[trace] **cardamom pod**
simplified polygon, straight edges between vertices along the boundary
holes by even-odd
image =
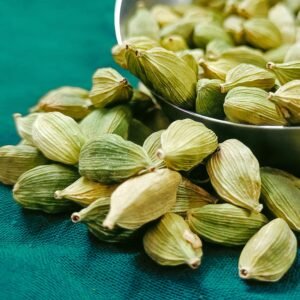
[[[233,40],[237,45],[245,43],[244,42],[244,27],[243,29],[244,18],[234,15],[229,15],[224,21],[223,26],[227,33],[231,36]]]
[[[9,185],[15,184],[20,176],[27,171],[36,167],[37,166],[46,164],[47,160],[36,148],[29,145],[20,145],[16,146],[8,145],[6,146],[0,147],[0,182]]]
[[[178,35],[171,35],[164,37],[161,41],[161,46],[168,50],[176,52],[179,51],[181,51],[189,48],[185,40],[182,36]]]
[[[78,174],[75,169],[56,164],[46,165],[38,166],[22,174],[14,186],[13,191],[13,196],[17,203],[27,209],[40,210],[49,213],[59,213],[64,211],[68,211],[74,207],[74,202],[65,199],[59,200],[54,198],[54,192],[57,190],[63,189],[79,178]]]
[[[234,246],[243,245],[263,226],[268,223],[268,219],[261,213],[249,212],[248,210],[226,203],[224,204],[209,204],[202,207],[194,208],[188,211],[188,223],[192,231],[198,234],[202,238],[210,242],[220,244],[226,246]]]
[[[183,177],[178,187],[177,192],[177,198],[175,204],[170,211],[181,215],[185,215],[188,210],[195,208],[201,207],[208,204],[217,203],[218,199],[210,194],[205,190],[197,185],[193,183],[188,179]]]
[[[39,115],[33,125],[32,130],[32,136],[34,144],[46,157],[52,160],[66,164],[74,165],[78,162],[80,150],[85,142],[85,139],[77,123],[71,118],[59,112],[50,112]]]
[[[220,88],[221,81],[217,79],[200,79],[197,84],[196,112],[202,115],[210,117],[222,119],[224,116],[224,111],[223,107],[225,95],[221,93]]]
[[[277,63],[282,63],[282,62],[286,63],[294,61],[300,61],[300,44],[299,42],[292,45],[286,45],[286,51],[284,52],[285,56],[284,55],[282,61],[277,61],[275,60],[271,57],[268,58],[268,61],[271,61]]]
[[[204,59],[200,59],[199,64],[202,68],[204,72],[204,77],[211,79],[218,79],[224,81],[229,70],[231,70],[235,65],[230,61],[222,59],[220,59],[216,61],[205,61]]]
[[[95,107],[105,107],[112,104],[128,102],[131,98],[133,94],[133,88],[124,77],[115,70],[111,68],[101,68],[96,71],[93,76],[93,86],[90,92],[90,98],[92,102]]]
[[[269,1],[267,0],[243,0],[239,2],[237,6],[237,11],[240,16],[245,18],[262,17],[266,17],[268,16],[269,6]]]
[[[282,43],[282,38],[281,34],[279,30],[271,21],[266,18],[258,18],[254,17],[244,22],[245,38],[248,43],[255,47],[259,48],[263,50],[267,50],[279,47]]]
[[[152,163],[146,152],[142,147],[124,139],[118,135],[112,134],[105,134],[95,139],[88,141],[83,147],[80,153],[79,166],[79,170],[80,174],[90,180],[100,182],[106,184],[123,181],[130,177],[137,175],[142,172],[146,172],[152,169]]]
[[[155,5],[151,8],[151,13],[160,27],[165,27],[165,26],[173,23],[179,20],[179,16],[174,12],[170,6],[159,4]]]
[[[261,181],[259,169],[259,164],[256,158],[250,149],[241,142],[235,139],[229,139],[220,144],[218,151],[211,156],[206,166],[209,177],[214,188],[218,195],[225,201],[233,204],[259,213],[263,207],[259,202],[259,200],[261,189]]]
[[[131,230],[124,229],[119,227],[117,227],[111,230],[104,228],[102,224],[109,210],[110,201],[110,197],[101,197],[101,198],[93,202],[88,206],[78,212],[72,213],[71,220],[75,223],[83,223],[87,226],[89,230],[98,240],[113,243],[120,242],[131,239],[135,232]]]
[[[226,93],[231,89],[238,86],[255,87],[267,90],[270,90],[275,84],[275,77],[268,71],[253,65],[249,64],[244,64],[244,63],[237,66],[229,71],[226,76],[225,83],[220,84],[221,90],[222,93]]]
[[[266,61],[271,61],[277,63],[282,63],[285,59],[285,58],[291,47],[291,45],[289,44],[284,44],[276,48],[266,51],[264,55]],[[300,57],[299,58],[300,60]]]
[[[295,124],[300,124],[300,80],[294,80],[287,83],[282,86],[274,93],[269,93],[269,99],[277,105],[284,113],[286,118],[290,123]]]
[[[298,80],[300,77],[300,60],[297,61],[287,62],[286,63],[278,64],[271,62],[270,61],[267,65],[267,69],[271,70],[276,76],[280,83],[283,85],[289,82],[294,80]]]
[[[120,185],[113,193],[111,197],[111,201],[110,210],[106,218],[103,223],[103,226],[112,230],[116,224],[123,228],[134,230],[149,222],[158,218],[169,211],[176,201],[176,194],[177,188],[181,180],[180,174],[174,171],[167,169],[161,169],[153,172],[129,179]]]
[[[261,193],[263,201],[271,212],[277,217],[284,219],[293,230],[300,231],[300,203],[298,199],[300,199],[300,189],[295,185],[293,180],[281,174],[275,170],[270,168],[261,168],[262,189]]]
[[[167,213],[154,225],[146,232],[143,239],[143,243],[145,251],[154,261],[161,265],[168,266],[175,266],[183,264],[186,264],[193,269],[198,268],[201,262],[202,252],[202,243],[198,236],[197,236],[190,231],[189,227],[182,217],[173,213]]]
[[[128,140],[133,142],[139,145],[143,145],[144,141],[148,138],[148,136],[152,134],[153,132],[150,128],[145,125],[140,121],[136,119],[132,119],[129,128],[129,133]]]
[[[183,120],[178,120],[172,123],[161,135],[161,147],[157,152],[157,156],[164,161],[167,167],[176,170],[187,171],[199,164],[216,150],[218,145],[217,136],[203,124],[189,119],[185,119]]]
[[[261,89],[253,87],[236,87],[228,92],[226,96],[224,105],[224,109],[227,119],[233,122],[257,125],[287,125],[287,122],[284,117],[279,108],[267,98],[269,94],[265,91]]]
[[[283,219],[278,218],[273,220],[259,230],[248,242],[243,249],[239,259],[239,274],[242,279],[255,279],[260,281],[273,282],[277,281],[283,277],[283,276],[289,269],[295,260],[297,252],[297,240],[294,234]]]
[[[231,48],[232,48],[232,44],[229,43],[225,40],[214,39],[207,44],[206,49],[206,57],[211,60],[215,60],[219,59],[222,53]]]
[[[100,198],[109,198],[118,185],[115,184],[111,185],[106,185],[96,182],[90,181],[84,177],[80,177],[80,178],[64,189],[55,191],[54,196],[55,199],[66,199],[71,200],[84,207],[89,205],[96,200]]]
[[[296,187],[299,189],[300,189],[300,178],[297,177],[285,171],[279,169],[267,167],[264,167],[260,169],[265,171],[271,174],[276,175],[283,177],[284,177],[291,183]]]

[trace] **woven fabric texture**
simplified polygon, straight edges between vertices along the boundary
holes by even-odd
[[[79,299],[117,299],[163,299],[249,299],[253,300],[300,299],[299,269],[300,265],[299,257],[287,275],[278,283],[270,284],[254,282],[244,282],[238,278],[237,266],[240,248],[231,249],[217,246],[205,245],[203,262],[199,270],[191,270],[186,267],[172,268],[158,266],[145,255],[140,242],[124,246],[105,244],[98,241],[89,234],[85,226],[72,224],[68,215],[50,216],[42,213],[23,210],[12,199],[11,188],[0,184],[0,300]],[[113,23],[114,0],[71,1],[57,0],[2,0],[0,7],[0,141],[0,145],[17,143],[19,139],[16,134],[11,114],[16,112],[25,113],[37,100],[43,94],[49,90],[64,85],[70,85],[91,88],[91,74],[99,67],[115,66],[110,55],[110,48],[115,42]]]

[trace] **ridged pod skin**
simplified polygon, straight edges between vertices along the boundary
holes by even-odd
[[[282,43],[282,38],[281,34],[279,30],[271,21],[266,18],[252,18],[244,23],[245,37],[246,41],[253,46],[259,48],[263,50],[267,50],[279,47]]]
[[[200,163],[217,149],[218,145],[217,136],[203,124],[189,119],[175,121],[161,134],[161,147],[157,152],[157,156],[164,161],[167,167],[176,170],[188,171]]]
[[[112,55],[115,62],[125,69],[128,69],[127,61],[125,56],[126,50],[126,48],[131,47],[135,48],[137,50],[147,50],[151,49],[155,47],[159,47],[160,46],[158,41],[151,39],[147,37],[131,37],[133,38],[126,39],[123,43],[119,45],[115,45],[112,49]]]
[[[79,120],[83,118],[89,114],[92,103],[89,99],[89,92],[84,89],[76,87],[65,86],[54,90],[50,91],[39,100],[39,102],[35,108],[36,111],[50,112],[57,111],[75,119]]]
[[[73,213],[71,216],[71,220],[75,223],[81,223],[85,224],[90,232],[98,239],[105,242],[116,243],[128,240],[134,235],[134,231],[125,229],[118,227],[111,230],[104,228],[102,224],[109,210],[110,202],[110,197],[108,196],[106,197],[102,197],[98,199],[93,202],[88,206],[78,212]]]
[[[283,85],[291,81],[295,80],[299,80],[300,76],[300,60],[296,60],[298,61],[293,61],[280,64],[272,63],[274,62],[269,62],[267,65],[267,69],[271,70],[276,76],[280,83]]]
[[[171,213],[167,213],[154,225],[150,228],[148,230],[144,236],[143,241],[145,252],[157,263],[164,266],[175,266],[183,264],[188,264],[193,270],[199,267],[203,253],[202,250],[202,243],[198,236],[191,232],[188,225],[181,216]]]
[[[84,207],[89,205],[96,200],[100,198],[110,198],[112,192],[116,189],[118,185],[116,184],[107,185],[95,182],[89,180],[84,177],[80,177],[80,178],[64,189],[55,191],[54,195],[55,199],[66,199],[71,200],[80,205]]]
[[[220,84],[222,94],[228,92],[229,90],[238,86],[253,87],[262,88],[260,89],[270,90],[275,84],[275,78],[272,73],[268,71],[253,65],[242,63],[244,64],[240,64],[229,71],[226,76],[225,83]]]
[[[220,197],[227,202],[247,209],[251,211],[258,212],[262,210],[263,206],[259,204],[259,200],[261,189],[261,183],[259,163],[254,155],[248,147],[236,139],[229,139],[219,145],[219,150],[211,156],[207,163],[206,167],[209,177],[214,188]]]
[[[220,119],[224,117],[224,111],[223,107],[225,95],[221,93],[220,89],[220,85],[222,81],[215,79],[200,79],[197,84],[196,112],[206,116]]]
[[[193,183],[188,179],[183,177],[178,187],[177,191],[176,204],[172,207],[171,212],[179,214],[184,216],[188,210],[204,206],[204,205],[216,203],[218,199],[210,194],[205,190],[197,185]]]
[[[179,19],[179,16],[173,11],[171,7],[167,6],[168,5],[156,4],[158,5],[154,5],[151,9],[151,13],[161,28],[162,27],[171,24],[175,22]]]
[[[267,0],[243,0],[239,2],[237,6],[237,11],[240,16],[245,18],[262,17],[267,17],[268,15],[269,5],[269,1]]]
[[[198,234],[202,238],[210,242],[220,244],[226,246],[234,246],[243,245],[263,226],[269,221],[262,213],[249,212],[248,210],[226,203],[224,204],[209,204],[202,207],[195,208],[188,211],[188,223],[192,231]]]
[[[81,150],[79,162],[79,171],[81,175],[92,181],[95,181],[107,184],[124,181],[130,177],[137,175],[141,172],[145,172],[150,171],[152,163],[146,152],[142,147],[124,139],[118,135],[112,134],[105,134],[93,140],[88,141]]]
[[[181,51],[189,48],[185,40],[182,36],[178,35],[172,35],[164,37],[161,41],[161,46],[168,50],[176,52],[177,51]]]
[[[150,128],[145,125],[140,121],[137,119],[132,119],[129,126],[129,131],[128,140],[133,142],[139,145],[143,145],[144,142],[153,132]]]
[[[257,125],[287,125],[288,122],[285,119],[282,113],[278,107],[268,99],[268,92],[258,88],[252,87],[236,87],[228,92],[226,96],[224,105],[224,109],[227,119],[233,122]]]
[[[50,112],[39,115],[33,125],[32,132],[32,136],[34,144],[48,159],[70,165],[74,165],[78,163],[80,150],[85,142],[85,139],[77,123],[71,118],[59,112]]]
[[[20,176],[27,171],[36,167],[37,166],[46,164],[48,161],[36,148],[29,145],[20,145],[16,146],[9,145],[0,147],[0,181],[4,184],[11,185],[15,184]]]
[[[94,73],[93,78],[93,85],[89,95],[92,102],[95,107],[105,107],[112,104],[128,102],[131,98],[133,94],[133,90],[132,86],[128,82],[126,78],[125,78],[115,70],[111,68],[100,68]]]
[[[295,260],[297,252],[297,239],[287,224],[283,219],[278,218],[273,220],[259,230],[248,242],[242,250],[239,260],[239,274],[242,279],[253,279],[261,281],[272,282],[280,280],[289,269]]]
[[[268,208],[276,217],[284,219],[293,230],[300,231],[300,189],[295,185],[294,181],[286,176],[282,175],[280,172],[276,172],[276,169],[268,168],[261,168],[262,191],[261,192],[262,199]]]
[[[174,171],[167,169],[161,169],[153,172],[129,179],[120,185],[113,193],[111,197],[111,201],[110,210],[106,218],[103,223],[103,226],[112,229],[117,225],[123,228],[130,229],[136,229],[149,222],[158,218],[168,212],[175,203],[176,199],[176,192],[181,180],[180,174]]]
[[[68,211],[74,207],[74,202],[63,199],[54,199],[54,192],[58,190],[63,189],[79,178],[79,176],[75,169],[56,164],[50,164],[36,167],[26,172],[20,176],[13,189],[13,196],[17,203],[27,209],[35,210],[39,210],[44,212],[53,214]]]
[[[269,100],[273,102],[279,107],[280,107],[283,112],[290,123],[295,124],[300,124],[300,80],[294,80],[287,83],[280,87],[277,91],[273,93],[269,93]]]
[[[226,74],[235,66],[231,61],[223,59],[220,59],[216,61],[205,61],[204,59],[200,59],[199,64],[202,68],[204,72],[204,77],[211,79],[218,79],[224,82],[226,78]]]
[[[193,69],[182,59],[178,57],[175,53],[162,48],[158,47],[143,51],[138,51],[129,47],[126,52],[126,57],[128,65],[129,71],[136,76],[149,88],[166,100],[181,107],[189,109],[193,108],[196,96],[196,91],[197,75]]]

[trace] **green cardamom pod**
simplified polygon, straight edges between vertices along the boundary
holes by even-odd
[[[209,42],[206,47],[206,57],[211,60],[216,60],[220,58],[222,53],[231,48],[232,48],[232,44],[229,43],[225,40],[214,39]]]
[[[16,146],[8,145],[6,146],[0,147],[0,182],[9,185],[15,184],[20,176],[27,171],[36,167],[37,166],[46,164],[47,160],[36,148],[29,145],[20,145]]]
[[[46,157],[52,160],[66,164],[74,165],[78,162],[80,150],[85,142],[85,139],[77,123],[71,118],[59,112],[50,112],[39,115],[32,127],[32,136],[34,144]]]
[[[294,80],[298,80],[300,77],[300,60],[296,61],[293,61],[280,64],[272,63],[274,62],[269,62],[267,65],[267,69],[271,70],[276,76],[280,83],[283,85],[289,82]]]
[[[63,199],[55,199],[54,196],[55,191],[63,189],[79,178],[78,174],[75,169],[56,164],[46,165],[38,166],[22,174],[14,186],[13,191],[13,196],[17,203],[27,209],[40,210],[49,213],[58,213],[68,211],[74,207],[74,202]]]
[[[180,174],[174,171],[167,169],[154,170],[153,172],[132,178],[121,184],[113,193],[111,197],[111,201],[110,210],[106,218],[103,223],[103,226],[112,230],[117,225],[123,228],[134,230],[149,222],[158,218],[168,212],[175,203],[176,201],[176,194],[177,188],[181,180]]]
[[[179,51],[181,51],[189,48],[185,40],[182,36],[178,35],[171,35],[164,37],[161,41],[161,46],[168,50],[176,52]]]
[[[111,185],[107,185],[95,182],[89,180],[84,177],[80,177],[80,178],[64,189],[55,191],[54,195],[55,199],[66,199],[71,200],[82,206],[86,207],[96,200],[100,198],[109,198],[118,185],[115,184]]]
[[[160,27],[165,27],[165,26],[173,23],[179,20],[179,16],[173,11],[171,7],[166,5],[160,4],[155,4],[151,9],[151,13]]]
[[[293,230],[300,231],[300,189],[295,185],[293,180],[281,174],[275,170],[270,168],[261,168],[262,191],[261,193],[263,201],[271,212],[277,217],[284,219]]]
[[[290,229],[286,222],[282,219],[278,218],[273,220],[259,230],[248,242],[243,249],[239,259],[239,274],[242,279],[255,279],[260,281],[273,282],[280,280],[289,269],[295,260],[297,253],[297,240],[294,234]]]
[[[83,147],[80,154],[79,167],[80,174],[90,180],[108,184],[115,182],[120,182],[125,180],[140,173],[146,172],[152,169],[152,163],[146,152],[142,147],[124,139],[118,135],[112,134],[105,134],[95,139],[88,141]]]
[[[161,265],[168,266],[175,266],[183,264],[186,264],[193,269],[198,268],[201,262],[202,252],[202,243],[198,236],[197,236],[191,232],[188,225],[181,216],[171,213],[167,213],[154,225],[148,229],[144,236],[143,241],[145,252],[156,262]]]
[[[202,59],[200,59],[199,64],[202,68],[204,72],[204,77],[211,79],[218,79],[222,81],[224,81],[229,70],[230,70],[236,65],[232,63],[232,62],[228,60],[220,59],[216,61],[206,61]]]
[[[202,238],[210,242],[228,246],[234,246],[243,245],[263,226],[268,223],[268,219],[261,213],[249,212],[248,210],[226,203],[224,204],[209,204],[202,207],[195,208],[188,211],[188,223],[193,232],[197,233]]]
[[[243,29],[244,18],[234,15],[229,15],[224,21],[223,26],[226,31],[232,38],[237,45],[245,43],[244,42],[244,27]]]
[[[268,58],[268,61],[271,61],[277,63],[286,63],[294,61],[300,61],[300,43],[298,42],[291,46],[292,45],[286,45],[286,51],[283,53],[285,54],[283,57],[282,61],[277,61],[275,60],[271,57]]]
[[[259,202],[259,200],[261,189],[261,183],[259,163],[250,149],[241,142],[235,139],[229,139],[220,144],[218,150],[210,158],[206,166],[209,177],[214,188],[218,195],[225,201],[247,209],[251,211],[260,212],[263,207]]]
[[[268,16],[269,6],[269,1],[267,0],[243,0],[238,3],[237,7],[237,11],[240,16],[246,18],[262,17],[266,17]]]
[[[264,56],[266,60],[267,61],[271,61],[277,63],[283,63],[284,60],[290,49],[291,48],[292,48],[290,44],[284,44],[276,48],[269,50],[266,52],[265,52]],[[300,60],[300,55],[299,58]]]
[[[172,123],[161,135],[161,147],[157,152],[157,156],[164,161],[167,167],[176,170],[188,171],[199,164],[216,150],[218,146],[217,136],[203,124],[189,119],[185,119],[183,120],[178,120]]]

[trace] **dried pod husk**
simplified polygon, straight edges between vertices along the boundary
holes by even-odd
[[[268,61],[271,61],[277,63],[282,63],[282,62],[286,63],[294,61],[300,61],[300,43],[298,42],[291,46],[289,45],[285,46],[287,47],[285,54],[284,52],[285,55],[282,61],[277,61],[270,57],[269,59],[268,57]]]
[[[111,230],[104,228],[102,224],[109,210],[110,202],[110,197],[101,197],[95,201],[85,208],[79,211],[72,214],[70,219],[75,223],[82,223],[86,225],[88,229],[95,237],[101,241],[107,242],[114,243],[125,241],[132,238],[135,232],[131,230],[124,229],[119,227],[117,227]]]
[[[186,56],[192,56],[197,64],[201,58],[204,58],[204,50],[202,49],[187,49],[182,51],[177,52],[177,54],[179,57],[184,58]]]
[[[234,15],[230,15],[225,19],[223,24],[224,28],[226,31],[232,38],[236,45],[237,44],[243,44],[244,42],[244,31],[243,24],[245,20],[242,18],[238,16]]]
[[[74,202],[64,199],[55,199],[54,194],[56,190],[64,189],[66,187],[76,180],[77,180],[79,176],[76,169],[56,164],[46,165],[38,166],[26,172],[20,176],[13,189],[13,196],[17,203],[27,209],[38,210],[48,213],[58,213],[68,211],[74,207]]]
[[[161,41],[161,46],[168,50],[176,52],[188,49],[188,46],[185,40],[182,36],[178,35],[172,35],[164,37]]]
[[[135,12],[133,16],[129,19],[127,29],[127,36],[130,37],[136,37],[143,36],[151,38],[155,40],[159,38],[159,27],[158,23],[154,17],[151,13],[145,6],[144,2],[140,1],[138,2],[137,3],[137,7]]]
[[[261,189],[261,181],[258,161],[254,155],[248,147],[236,139],[229,139],[219,145],[218,151],[211,156],[206,165],[208,174],[212,184],[215,190],[220,197],[227,202],[247,209],[251,211],[258,212],[262,210],[263,206],[259,204],[259,200]]]
[[[193,183],[187,178],[183,178],[179,185],[177,191],[177,196],[175,205],[171,208],[171,212],[176,213],[182,215],[186,215],[187,211],[194,208],[198,208],[208,204],[214,204],[219,200],[213,196],[204,189]]]
[[[122,68],[126,69],[128,68],[127,63],[126,56],[125,58],[126,48],[128,47],[132,47],[136,49],[137,50],[147,50],[151,49],[155,47],[159,47],[159,42],[155,40],[151,39],[147,37],[134,37],[126,40],[121,44],[119,45],[115,45],[112,49],[112,54],[113,58],[117,64],[119,64]]]
[[[43,114],[41,113],[32,113],[23,117],[21,114],[17,113],[16,113],[13,115],[14,119],[16,128],[18,133],[20,137],[28,142],[33,145],[32,130],[33,125],[39,115]]]
[[[287,125],[287,122],[279,108],[273,103],[268,99],[268,92],[258,88],[252,87],[236,87],[228,92],[226,96],[224,105],[224,109],[227,119],[233,122],[257,125]]]
[[[161,147],[157,152],[157,156],[164,161],[167,167],[176,170],[188,171],[200,163],[217,149],[218,145],[217,136],[203,124],[189,119],[185,119],[183,120],[178,120],[172,123],[161,135]]]
[[[91,181],[84,177],[80,177],[80,178],[64,189],[55,191],[54,195],[55,199],[66,199],[71,200],[76,203],[80,205],[85,207],[89,205],[96,200],[100,198],[110,198],[113,191],[117,188],[118,184],[107,185],[96,182]]]
[[[148,136],[152,134],[153,132],[150,128],[145,125],[140,121],[136,119],[132,119],[132,120],[130,123],[129,129],[129,133],[128,140],[133,142],[139,145],[143,145],[144,141],[148,138]]]
[[[300,178],[297,177],[288,172],[284,171],[280,169],[272,168],[268,167],[264,167],[260,169],[271,174],[273,174],[279,176],[284,177],[296,187],[299,189],[300,189]]]
[[[166,130],[161,130],[159,131],[154,132],[144,141],[143,146],[144,150],[145,149],[153,164],[156,168],[164,168],[165,166],[165,162],[157,157],[157,152],[161,147],[161,137],[162,133]]]
[[[282,86],[274,93],[269,93],[269,100],[270,100],[276,104],[283,112],[290,123],[295,124],[300,124],[300,80],[294,80],[287,83]]]
[[[277,63],[269,62],[267,65],[267,69],[271,70],[276,76],[280,83],[283,85],[289,82],[294,80],[298,80],[300,77],[300,60],[296,60],[298,61],[293,61],[279,64]]]
[[[18,145],[16,146],[8,145],[6,146],[0,147],[0,182],[9,185],[15,184],[20,176],[27,171],[36,167],[37,166],[46,164],[47,160],[38,149],[29,145]]]
[[[284,3],[278,3],[269,10],[268,17],[278,29],[281,33],[283,43],[294,43],[296,39],[296,27],[294,14],[292,12]]]
[[[80,174],[92,181],[100,182],[106,184],[123,181],[142,172],[146,172],[151,169],[151,161],[146,152],[142,147],[124,139],[118,135],[112,134],[105,134],[95,139],[88,141],[83,147],[80,153],[79,166]]]
[[[203,115],[210,117],[222,119],[225,116],[223,107],[225,96],[225,94],[222,94],[220,90],[220,85],[222,81],[215,79],[200,79],[197,84],[196,112]]]
[[[203,254],[201,241],[198,236],[191,232],[188,225],[181,216],[171,213],[167,213],[144,234],[143,243],[145,251],[156,263],[165,266],[174,266],[186,264],[193,269],[198,268],[201,263],[201,259]]]
[[[111,68],[100,68],[94,73],[93,78],[93,86],[90,92],[90,98],[92,102],[95,107],[104,107],[112,104],[128,102],[131,98],[133,93],[133,88],[124,77],[115,70]]]
[[[247,42],[253,46],[261,49],[266,50],[279,47],[282,43],[282,37],[280,32],[278,28],[269,20],[265,18],[253,18],[244,22],[245,38]]]
[[[232,44],[232,40],[230,36],[225,30],[225,29],[218,25],[213,23],[206,23],[202,22],[198,24],[195,27],[193,35],[193,41],[197,48],[206,48],[207,44],[213,40],[215,39],[222,40],[226,41],[227,43]]]
[[[177,188],[181,180],[180,174],[174,171],[167,169],[160,169],[153,172],[129,179],[120,185],[113,193],[111,197],[111,201],[110,210],[106,218],[103,223],[103,226],[112,230],[117,225],[123,228],[134,230],[149,222],[158,218],[168,212],[175,203],[176,199],[176,194]]]
[[[148,94],[143,91],[135,89],[132,98],[129,103],[130,108],[134,117],[139,118],[144,114],[149,111],[153,109],[156,105],[151,94]]]
[[[59,112],[52,112],[39,115],[33,125],[32,134],[34,144],[48,159],[70,165],[74,165],[78,162],[80,150],[85,142],[85,139],[77,123],[71,118]]]
[[[126,56],[128,63],[129,71],[135,75],[148,87],[166,100],[186,109],[193,108],[196,95],[196,88],[197,76],[194,71],[186,64],[184,60],[180,58],[174,53],[163,48],[156,47],[150,50],[142,51],[135,51],[132,49],[127,49]]]
[[[261,213],[250,212],[246,209],[235,206],[231,204],[226,203],[224,204],[209,204],[202,207],[195,208],[188,211],[188,223],[192,231],[198,234],[202,238],[210,242],[220,244],[226,246],[234,246],[243,245],[263,226],[268,223],[268,219]]]
[[[261,172],[262,188],[261,194],[263,201],[271,212],[277,217],[284,219],[293,230],[300,231],[300,189],[295,185],[293,180],[277,172],[270,168],[261,168]]]
[[[273,220],[259,230],[248,242],[242,250],[239,260],[239,276],[243,279],[253,279],[261,281],[272,282],[280,280],[292,265],[296,257],[297,251],[297,239],[287,224],[283,219],[278,218]]]
[[[216,39],[209,42],[206,47],[206,57],[211,60],[216,60],[220,58],[222,53],[229,49],[233,47],[232,44],[224,40],[220,40]]]
[[[225,83],[220,84],[222,94],[225,93],[234,88],[240,86],[251,87],[255,87],[267,90],[269,90],[273,88],[275,84],[275,79],[274,75],[270,72],[266,70],[250,64],[240,64],[229,71],[226,76]]]
[[[178,52],[176,53],[178,57],[185,61],[185,62],[195,73],[198,78],[199,69],[199,66],[197,61],[195,59],[193,55],[186,53]]]
[[[238,3],[237,7],[237,11],[239,15],[245,18],[250,18],[257,17],[255,18],[262,17],[266,17],[268,16],[269,6],[269,1],[267,0],[243,0]]]
[[[162,27],[171,24],[179,20],[179,16],[174,12],[170,6],[159,4],[155,5],[151,8],[151,13],[154,18],[161,28]]]
[[[53,112],[55,111],[60,112],[75,119],[79,120],[83,118],[89,114],[92,103],[89,99],[89,92],[84,89],[76,87],[65,86],[54,90],[52,90],[42,97],[35,108],[35,110],[39,111],[48,112]]]
[[[224,81],[226,77],[226,75],[234,66],[235,68],[235,64],[228,60],[222,59],[220,59],[216,61],[206,61],[202,59],[199,61],[199,65],[203,68],[205,78],[214,79],[218,79]]]
[[[279,47],[274,49],[268,50],[270,51],[265,52],[264,56],[266,60],[267,61],[271,61],[277,63],[282,63],[285,59],[285,58],[291,47],[291,45],[289,44],[284,44]],[[300,60],[300,55],[299,58]]]

